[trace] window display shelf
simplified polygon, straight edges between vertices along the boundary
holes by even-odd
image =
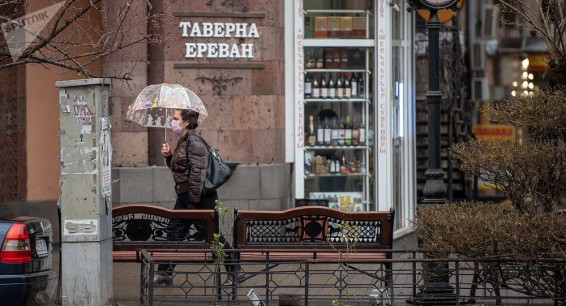
[[[311,38],[303,40],[303,46],[306,47],[374,47],[375,41],[372,39],[358,39],[336,38]]]
[[[372,11],[368,10],[361,10],[341,9],[309,9],[304,11],[306,15],[313,14],[359,14],[372,15],[373,13]]]
[[[344,98],[338,99],[324,98],[320,98],[318,99],[306,99],[304,100],[305,104],[308,103],[336,103],[349,103],[347,102],[354,103],[356,102],[361,103],[370,103],[370,99],[356,98]]]
[[[308,179],[308,178],[325,177],[358,177],[369,176],[369,173],[363,173],[359,172],[361,173],[325,173],[305,174],[305,178]]]
[[[308,68],[306,69],[305,70],[305,74],[308,73],[329,73],[336,72],[355,73],[363,73],[367,72],[371,75],[371,71],[368,71],[364,69],[342,69],[322,68]]]
[[[346,145],[342,146],[334,146],[328,145],[330,146],[306,146],[305,145],[304,150],[364,150],[369,148],[366,146],[353,145],[347,146]]]

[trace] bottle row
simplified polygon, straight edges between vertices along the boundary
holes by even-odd
[[[340,69],[365,68],[365,54],[363,49],[355,48],[311,48],[307,50],[305,66],[306,69]]]
[[[319,38],[365,38],[366,34],[366,17],[338,16],[315,16],[313,28],[314,37]]]
[[[365,165],[362,158],[357,154],[352,154],[348,155],[343,151],[339,157],[334,154],[329,156],[317,155],[313,151],[305,152],[305,175],[316,174],[347,174],[366,173]]]
[[[328,122],[327,117],[323,119],[319,116],[316,130],[314,126],[314,117],[309,115],[309,129],[306,137],[308,146],[362,146],[366,144],[366,129],[363,120],[358,121],[350,121],[350,116],[346,116],[345,121],[339,124],[337,117],[333,117],[331,123]]]
[[[363,73],[355,74],[357,73],[343,73],[345,74],[337,73],[334,75],[330,73],[325,74],[321,74],[320,79],[316,73],[313,74],[307,73],[304,84],[305,99],[336,99],[365,98],[365,82]]]

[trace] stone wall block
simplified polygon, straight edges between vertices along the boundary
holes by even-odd
[[[271,129],[275,128],[276,124],[276,112],[277,96],[269,95],[264,95],[262,96],[257,96],[258,101],[257,105],[258,113],[259,129]]]
[[[234,110],[234,104],[233,97],[229,96],[206,96],[201,98],[208,112],[208,116],[199,127],[203,132],[204,135],[210,135],[210,131],[225,130],[234,130],[234,118],[233,114]],[[216,133],[213,138],[206,138],[210,140],[209,144],[214,145],[217,143]]]
[[[255,166],[239,165],[234,172],[230,180],[220,187],[219,191],[219,195],[222,199],[241,200],[246,200],[259,199],[261,195],[260,186],[260,171],[259,167]]]
[[[259,107],[258,96],[235,96],[234,99],[233,111],[234,125],[234,129],[241,130],[250,130],[259,128],[259,116],[260,112]]]
[[[264,18],[263,24],[278,26],[284,26],[284,1],[262,0],[256,0],[252,1],[249,1],[249,12],[262,12],[266,13],[266,18]]]
[[[276,27],[272,26],[262,26],[261,28],[260,37],[262,53],[263,56],[260,58],[264,61],[272,61],[276,60],[281,59],[280,54],[285,50],[280,46],[283,46],[283,41],[278,39],[284,36],[280,36]]]
[[[252,134],[252,160],[257,162],[261,164],[265,163],[269,164],[275,162],[276,135],[276,129],[262,130],[255,129],[249,132]]]
[[[218,131],[218,142],[217,147],[220,151],[222,156],[225,160],[238,161],[244,164],[249,164],[255,161],[251,158],[252,152],[252,136],[250,131],[244,130],[234,130],[230,131]]]
[[[112,166],[123,166],[127,167],[132,166],[147,166],[148,162],[148,156],[147,152],[148,144],[147,133],[127,133],[124,132],[120,133],[116,133],[112,135],[112,146],[113,150],[112,157]]]
[[[278,164],[263,164],[259,166],[261,179],[261,199],[268,200],[278,199],[290,196],[290,164],[284,163]]]
[[[118,197],[112,201],[118,200],[122,203],[153,203],[154,196],[153,193],[153,169],[150,167],[122,167],[117,171],[113,171],[113,180],[118,179],[119,181],[119,187],[116,191]]]
[[[282,210],[282,202],[284,202],[280,199],[273,199],[269,200],[265,200],[253,201],[253,203],[250,203],[251,208],[249,209],[262,210],[266,210],[277,211]]]
[[[175,185],[170,168],[166,167],[151,167],[153,170],[153,186],[152,184],[153,192],[153,202],[175,202],[177,197],[174,187]]]
[[[275,129],[275,146],[274,150],[275,156],[274,162],[279,163],[285,162],[285,129]]]
[[[253,69],[252,74],[252,94],[257,95],[279,95],[284,93],[284,88],[279,87],[280,82],[280,78],[285,78],[281,71],[279,71],[279,65],[274,61],[265,62],[265,69]]]
[[[283,95],[278,95],[280,96],[276,96],[276,102],[274,110],[275,116],[275,128],[280,129],[284,129],[285,127],[285,96]]]

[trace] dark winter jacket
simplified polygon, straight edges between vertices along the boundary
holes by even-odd
[[[166,158],[167,166],[171,169],[175,183],[175,190],[177,194],[188,192],[189,196],[190,206],[196,208],[201,200],[202,191],[208,165],[208,153],[207,148],[200,137],[196,133],[195,129],[191,129],[184,137],[180,138],[172,155]],[[190,162],[190,169],[188,175],[186,174],[187,162],[187,154]],[[188,155],[186,151],[187,148],[187,139],[188,141]]]

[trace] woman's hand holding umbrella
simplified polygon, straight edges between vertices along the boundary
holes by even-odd
[[[165,158],[171,155],[171,149],[166,140],[162,145],[161,152]]]

